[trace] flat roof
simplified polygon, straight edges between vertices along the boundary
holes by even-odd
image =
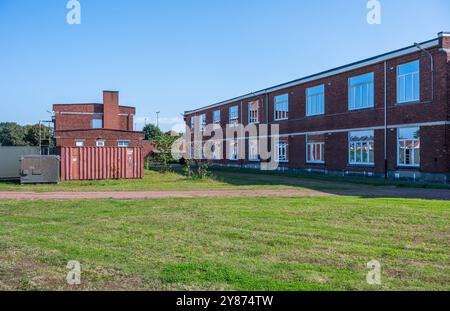
[[[209,109],[242,100],[291,87],[306,83],[349,71],[368,66],[405,55],[420,51],[414,44],[413,45],[403,48],[382,54],[369,58],[342,66],[304,77],[257,91],[223,101],[200,108],[193,110],[185,111],[185,115],[189,115]],[[448,36],[449,32],[440,32],[437,38],[419,43],[425,49],[439,45],[439,37]]]

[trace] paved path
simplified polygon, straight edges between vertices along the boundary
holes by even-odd
[[[187,191],[164,191],[108,192],[44,192],[40,193],[34,192],[0,192],[0,199],[31,200],[37,200],[56,199],[60,200],[69,199],[148,199],[171,198],[192,198],[215,197],[309,197],[332,196],[357,196],[371,198],[377,197],[390,198],[412,198],[421,199],[450,200],[450,190],[404,188],[377,186],[355,186],[345,190],[330,190],[320,191],[308,189],[276,190],[209,190]]]
[[[301,197],[324,196],[333,195],[322,192],[311,190],[303,190],[215,190],[193,191],[176,191],[128,192],[45,192],[41,193],[29,192],[0,192],[0,199],[32,200],[39,199],[45,200],[46,199],[147,199],[170,198],[191,198],[214,197]]]

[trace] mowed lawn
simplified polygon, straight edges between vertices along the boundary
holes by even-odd
[[[450,290],[450,202],[400,199],[373,199],[353,197],[321,197],[317,198],[225,198],[144,200],[14,201],[0,201],[0,290],[6,290],[223,290]],[[82,264],[82,285],[73,288],[66,285],[67,262],[75,259]],[[366,283],[367,263],[375,258],[382,264],[382,286],[371,286]]]
[[[209,178],[201,179],[190,179],[180,173],[162,173],[146,170],[143,179],[129,180],[110,180],[88,181],[68,181],[57,184],[53,184],[21,185],[16,182],[10,182],[0,181],[0,191],[21,191],[44,192],[67,192],[82,191],[86,192],[117,191],[179,191],[202,190],[229,190],[238,189],[242,190],[271,189],[294,189],[305,188],[317,190],[345,190],[350,187],[333,182],[325,182],[318,180],[288,176],[266,175],[256,175],[236,172],[218,171],[214,171]]]

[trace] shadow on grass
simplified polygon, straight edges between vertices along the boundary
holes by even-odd
[[[358,196],[364,198],[407,198],[437,200],[450,200],[450,187],[446,185],[420,184],[416,184],[405,182],[399,182],[353,178],[342,178],[329,176],[311,175],[291,173],[259,171],[255,170],[239,169],[213,168],[212,171],[214,176],[221,181],[236,186],[265,185],[277,185],[299,187],[340,196]]]

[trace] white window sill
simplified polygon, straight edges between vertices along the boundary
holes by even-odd
[[[325,161],[307,161],[306,164],[325,164]]]

